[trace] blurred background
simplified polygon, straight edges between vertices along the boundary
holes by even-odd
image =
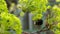
[[[0,0],[0,34],[60,34],[60,0]]]

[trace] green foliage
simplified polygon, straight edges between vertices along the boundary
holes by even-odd
[[[47,8],[48,1],[46,0],[20,0],[19,3],[20,1],[21,8],[23,12],[27,12],[27,11],[32,13],[34,16],[33,15],[33,20],[41,19],[43,15],[42,16],[42,12],[46,12]]]
[[[20,16],[23,17],[24,16],[24,12],[20,12]]]
[[[7,7],[5,1],[6,0],[0,0],[0,34],[13,34],[14,33],[18,34],[22,34],[22,28],[20,19],[19,19],[15,16],[12,14],[8,13]]]
[[[22,28],[20,20],[12,14],[6,13],[5,12],[1,14],[0,19],[0,33],[7,34],[7,33],[11,34],[13,33],[10,33],[8,29],[16,31],[14,33],[16,32],[16,34],[21,34],[22,30]]]
[[[51,30],[56,34],[60,34],[60,9],[56,4],[51,10],[51,15],[48,16],[52,18],[50,18],[48,19],[48,23],[53,26],[51,26]]]
[[[0,0],[0,13],[3,12],[8,12],[5,1],[4,0]]]

